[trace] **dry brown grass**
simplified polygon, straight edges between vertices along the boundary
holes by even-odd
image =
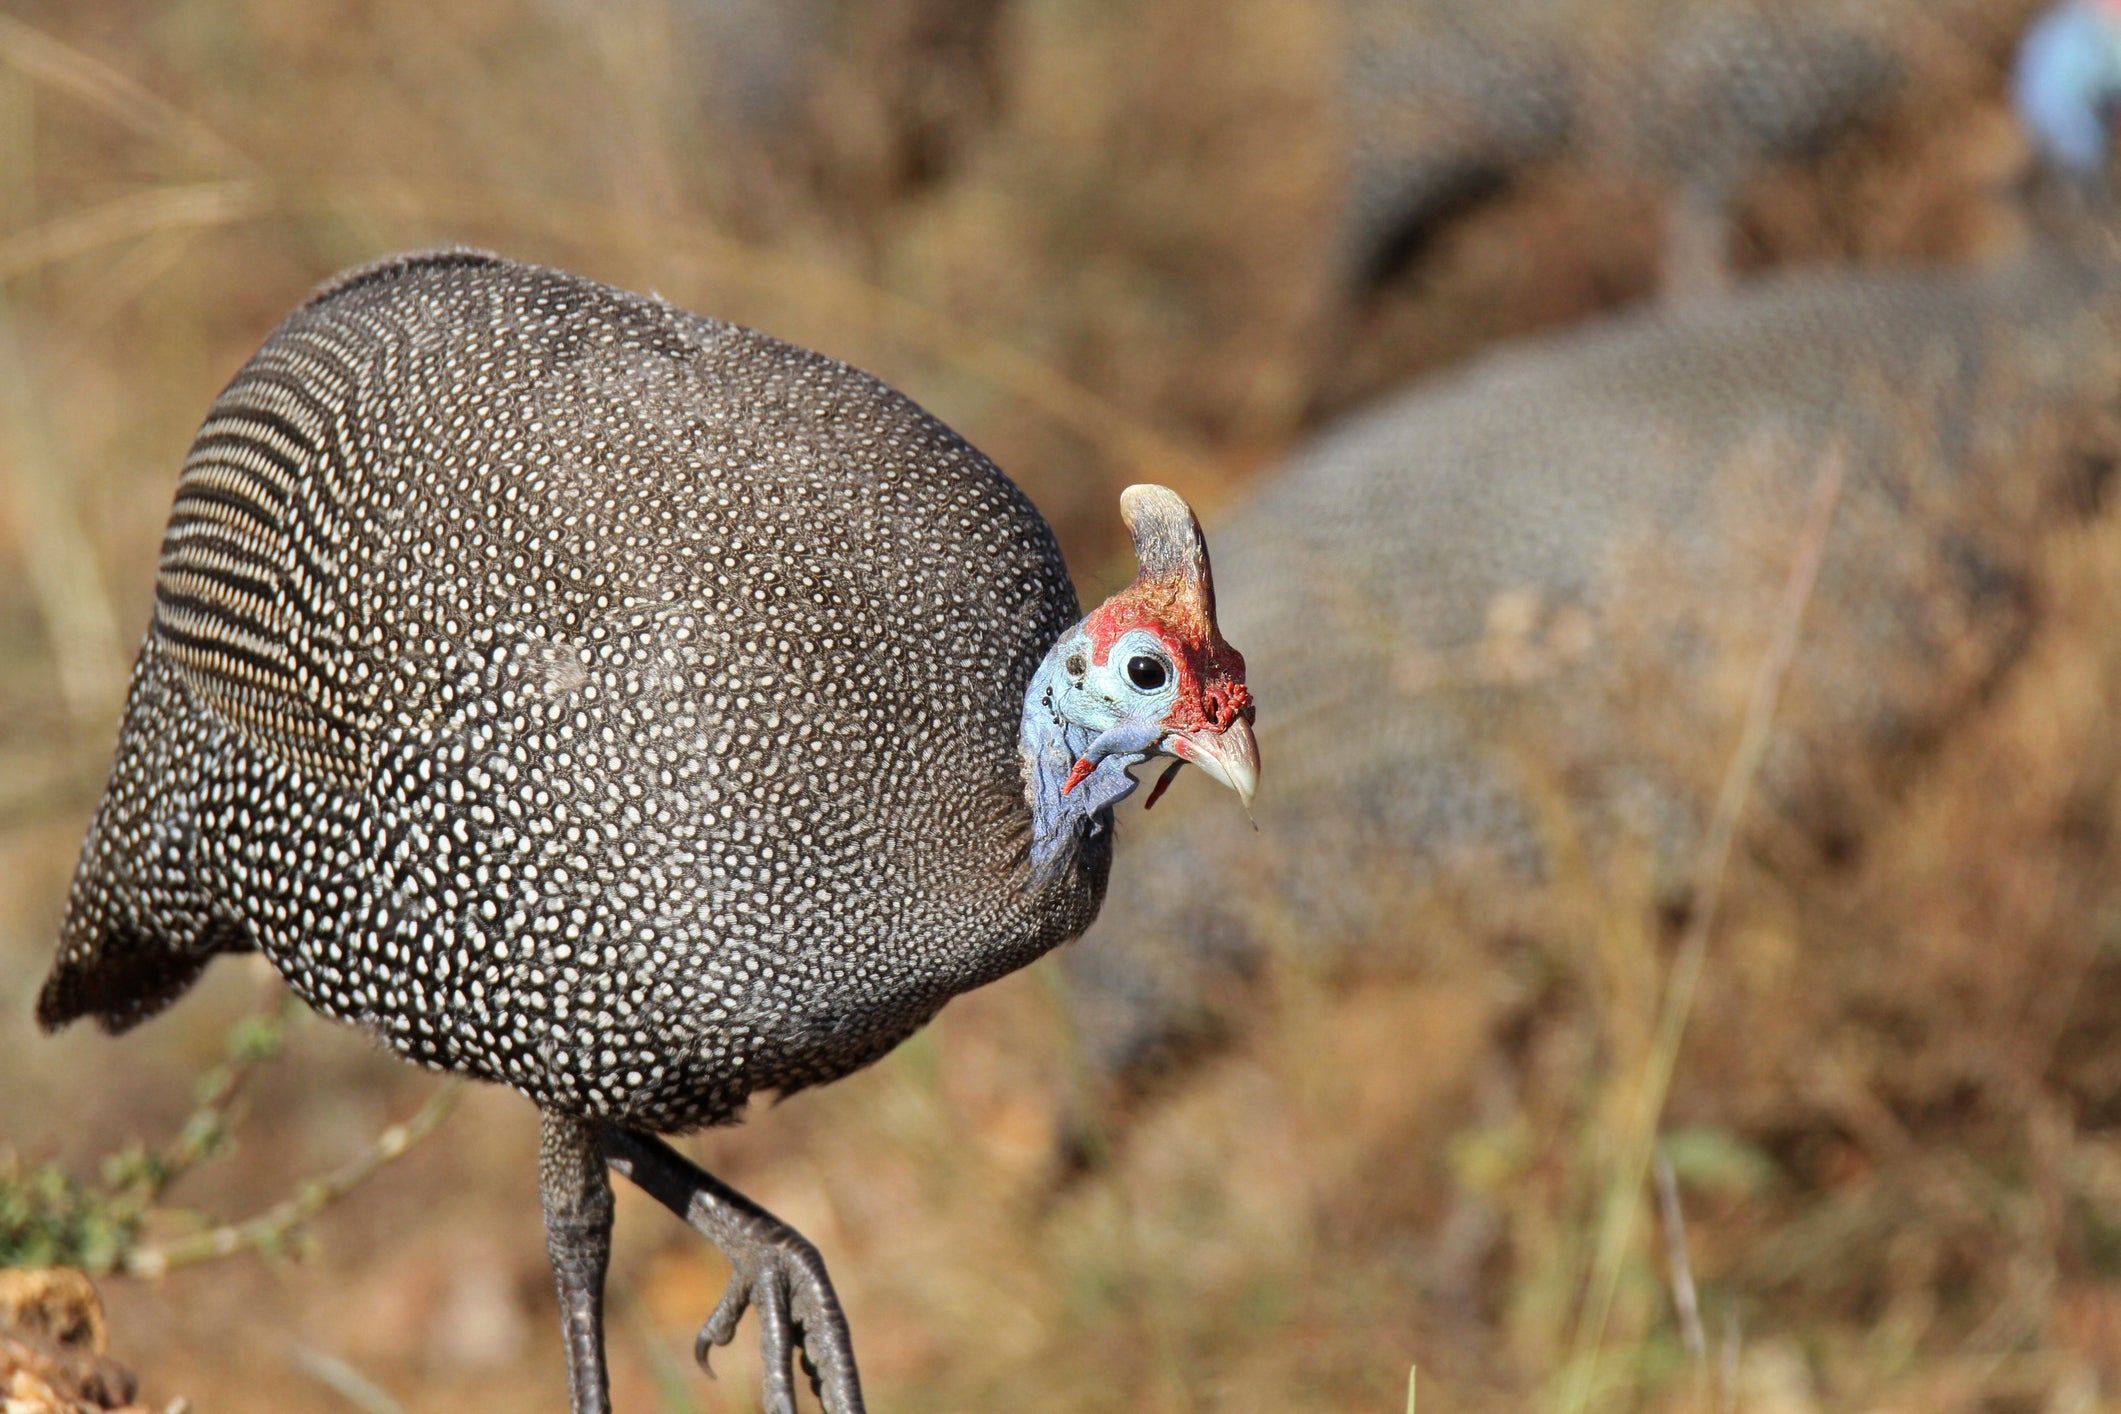
[[[1414,904],[1361,973],[1282,958],[1265,981],[1262,1023],[1188,1086],[1148,1107],[1109,1164],[1055,1197],[1050,1143],[1070,1087],[1069,1041],[1043,967],[970,997],[876,1069],[695,1144],[708,1164],[806,1230],[835,1264],[880,1409],[1397,1410],[1418,1360],[1424,1409],[1705,1409],[2090,1410],[2121,1405],[2121,1049],[2116,1048],[2121,669],[2121,510],[2097,505],[2044,537],[2030,560],[2038,618],[2003,682],[1978,685],[1912,778],[1851,784],[1866,804],[1861,851],[1788,870],[1817,835],[1750,805],[1716,925],[1687,936],[1647,846],[1601,835],[1528,750],[1563,869],[1548,891],[1505,898],[1476,870]],[[1649,286],[1640,206],[1581,173],[1552,172],[1459,235],[1368,327],[1394,350],[1348,346],[1324,276],[1332,176],[1328,25],[1294,0],[1162,0],[1137,8],[1041,1],[1003,6],[990,97],[939,120],[964,130],[939,175],[879,179],[904,25],[856,26],[835,61],[837,101],[809,115],[807,165],[718,139],[699,121],[662,6],[623,0],[586,26],[556,0],[270,4],[262,0],[20,0],[0,26],[0,1018],[0,1145],[79,1164],[180,1120],[226,1026],[256,1003],[262,969],[229,961],[181,1009],[130,1038],[34,1037],[27,1021],[145,607],[175,464],[212,392],[313,280],[389,248],[467,241],[569,266],[823,347],[903,385],[1006,464],[1054,519],[1079,568],[1113,549],[1116,487],[1152,475],[1214,504],[1286,442],[1315,393],[1457,358],[1493,338],[1592,312]],[[246,1259],[108,1289],[118,1352],[207,1409],[329,1408],[331,1371],[348,1366],[414,1410],[552,1407],[562,1384],[534,1193],[534,1125],[519,1099],[478,1091],[438,1137],[324,1216],[316,1258],[295,1268]],[[1996,240],[1994,73],[1968,71],[1962,137],[1917,120],[1877,151],[1763,187],[1747,217],[1764,259],[1958,255]],[[313,1021],[254,1086],[238,1155],[177,1195],[229,1218],[260,1211],[418,1107],[434,1082]],[[720,1261],[633,1195],[622,1195],[613,1341],[622,1408],[749,1409],[757,1381],[742,1341],[709,1386],[683,1356],[724,1275]],[[1789,567],[1787,548],[1766,562],[1758,620],[1725,626],[1726,668],[1668,736],[1675,772],[1714,799]],[[1677,1322],[1644,1145],[1662,1133],[1705,1321],[1705,1360]],[[1681,1045],[1665,1003],[1676,959],[1704,959]],[[2089,457],[2115,434],[2075,431]]]

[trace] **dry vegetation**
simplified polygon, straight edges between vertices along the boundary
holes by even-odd
[[[1076,1070],[1046,966],[968,998],[874,1070],[693,1143],[705,1163],[803,1228],[833,1261],[879,1409],[1397,1409],[1419,1361],[1425,1409],[2086,1411],[2121,1407],[2121,812],[2121,516],[2088,477],[2084,513],[2042,540],[2027,589],[2036,611],[2008,678],[1982,688],[1911,778],[1878,784],[1862,851],[1786,867],[1817,841],[1749,793],[1716,911],[1676,915],[1640,849],[1589,839],[1554,776],[1555,886],[1496,915],[1475,874],[1417,902],[1367,966],[1277,963],[1244,1043],[1147,1108],[1087,1178],[1056,1192],[1052,1143]],[[225,961],[178,1011],[126,1038],[34,1036],[29,1015],[145,608],[175,464],[211,394],[309,284],[386,250],[462,241],[567,266],[827,349],[902,385],[998,458],[1049,512],[1079,567],[1111,552],[1116,487],[1152,476],[1215,506],[1299,431],[1309,406],[1647,289],[1639,193],[1611,200],[1611,173],[1549,172],[1449,241],[1381,313],[1340,310],[1327,277],[1334,176],[1330,23],[1299,0],[1027,1],[959,6],[892,0],[841,26],[818,98],[772,135],[710,120],[676,19],[659,3],[12,0],[0,15],[0,1153],[93,1177],[105,1155],[182,1135],[231,1028],[274,996],[261,965]],[[104,1283],[116,1347],[155,1402],[185,1392],[204,1410],[552,1408],[564,1387],[535,1196],[534,1123],[523,1101],[476,1090],[440,1133],[311,1223],[309,1261],[230,1260]],[[1932,94],[1861,153],[1763,183],[1745,211],[1753,262],[1963,256],[2008,243],[1998,172],[2011,163],[1993,48],[1956,53]],[[305,1018],[240,1091],[231,1158],[187,1165],[165,1196],[230,1220],[264,1212],[419,1109],[437,1082]],[[635,1195],[621,1192],[613,1341],[617,1400],[627,1409],[749,1410],[757,1382],[743,1341],[708,1385],[685,1354],[726,1273],[718,1258]],[[1704,797],[1753,782],[1738,735],[1695,731],[1682,701],[1644,708]],[[1726,702],[1780,684],[1763,649],[1797,604],[1777,575],[1727,642]],[[2114,427],[2031,453],[2110,473]],[[1699,1300],[1697,1329],[1670,1261],[1677,1240]],[[1999,37],[2027,7],[1996,5]]]

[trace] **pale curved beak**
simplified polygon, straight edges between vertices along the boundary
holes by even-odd
[[[1248,814],[1256,788],[1260,763],[1256,741],[1250,726],[1240,717],[1223,733],[1206,730],[1176,733],[1166,739],[1164,749],[1181,760],[1194,764],[1218,781],[1235,791]]]

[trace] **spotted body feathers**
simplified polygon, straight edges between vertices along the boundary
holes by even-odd
[[[218,399],[185,463],[109,789],[89,833],[40,1017],[48,1026],[86,1015],[121,1030],[173,1001],[216,952],[261,948],[304,999],[418,1061],[511,1084],[549,1109],[665,1131],[727,1120],[751,1093],[823,1083],[877,1058],[959,992],[1012,970],[1089,925],[1105,889],[1110,831],[1091,834],[1057,877],[1032,881],[1019,723],[1025,686],[1078,608],[1051,531],[996,467],[919,408],[866,375],[767,337],[552,271],[458,251],[391,261],[330,285],[284,323]]]

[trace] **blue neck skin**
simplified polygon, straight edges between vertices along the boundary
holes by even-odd
[[[1048,653],[1027,690],[1020,736],[1033,823],[1030,857],[1033,888],[1042,888],[1059,878],[1082,843],[1111,828],[1111,809],[1137,787],[1128,770],[1146,759],[1163,734],[1159,723],[1124,720],[1116,705],[1074,683],[1061,666],[1068,652],[1089,653],[1087,638],[1073,631]],[[1096,766],[1065,795],[1062,790],[1079,759],[1090,759]]]

